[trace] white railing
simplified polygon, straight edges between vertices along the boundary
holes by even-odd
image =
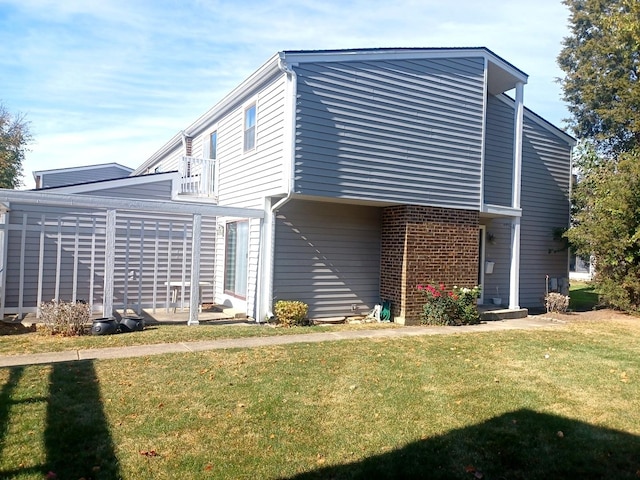
[[[207,197],[215,197],[215,179],[216,167],[215,160],[184,156],[179,169],[181,177],[180,190],[179,194],[188,196]]]

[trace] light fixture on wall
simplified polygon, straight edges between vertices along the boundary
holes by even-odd
[[[216,232],[217,230],[217,235],[222,236],[224,236],[225,232],[225,228],[224,224],[218,224],[217,227]]]

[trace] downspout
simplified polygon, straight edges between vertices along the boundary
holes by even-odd
[[[275,243],[275,213],[291,200],[294,192],[295,144],[296,111],[297,89],[297,77],[295,71],[285,61],[285,52],[279,52],[278,68],[287,75],[289,84],[289,111],[290,121],[287,135],[284,140],[285,146],[288,144],[287,150],[289,163],[286,196],[273,205],[270,198],[265,198],[265,215],[263,226],[262,270],[260,296],[257,322],[272,318],[273,282]],[[286,162],[283,160],[283,169]]]
[[[290,104],[291,123],[289,133],[289,161],[288,182],[287,195],[271,207],[271,211],[275,212],[280,208],[290,201],[294,191],[295,150],[295,138],[296,112],[297,90],[297,77],[295,71],[284,60],[285,53],[280,51],[278,65],[279,69],[289,76],[291,86],[290,91]]]

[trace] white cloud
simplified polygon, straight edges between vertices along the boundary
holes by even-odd
[[[555,63],[566,28],[567,11],[559,0],[511,0],[460,0],[454,4],[435,0],[399,0],[395,2],[376,0],[269,0],[195,0],[180,2],[169,0],[102,0],[96,3],[84,0],[0,0],[0,98],[11,110],[28,114],[37,142],[25,163],[25,181],[31,179],[30,170],[117,161],[134,167],[208,109],[278,50],[384,47],[423,47],[486,46],[531,76],[525,92],[525,104],[557,125],[567,112],[559,100],[560,88],[553,80],[562,74]]]

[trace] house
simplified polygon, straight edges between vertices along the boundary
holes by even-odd
[[[48,226],[41,226],[41,236],[64,242],[58,232],[77,224],[88,230],[99,206],[126,211],[115,220],[101,209],[99,228],[118,225],[115,241],[116,283],[103,282],[107,307],[135,302],[137,308],[176,305],[169,298],[169,283],[190,280],[187,301],[198,295],[193,285],[204,281],[207,299],[245,311],[260,321],[271,314],[273,303],[280,298],[308,302],[310,318],[325,318],[367,313],[383,299],[390,301],[395,322],[417,323],[423,300],[416,286],[428,282],[462,286],[483,285],[482,301],[513,309],[543,307],[546,277],[568,278],[568,254],[557,246],[553,232],[569,224],[569,192],[573,138],[523,106],[526,74],[486,48],[343,49],[339,50],[279,52],[208,111],[173,137],[127,178],[59,187],[47,192],[60,210]],[[17,232],[48,223],[36,215],[40,199],[31,196],[22,216],[7,220]],[[95,207],[81,220],[59,220],[77,195],[95,196]],[[29,244],[29,234],[15,234],[6,250]],[[68,249],[74,250],[73,259],[80,257],[82,238],[77,232]],[[14,259],[14,270],[26,275],[29,269]],[[98,262],[106,278],[112,259]],[[68,260],[70,270],[84,260]],[[21,211],[15,198],[10,213]],[[25,295],[16,288],[12,298],[19,299]],[[32,295],[29,308],[43,296]],[[115,198],[141,199],[127,204]],[[97,242],[109,251],[108,239]]]
[[[107,163],[94,165],[35,171],[33,173],[36,189],[64,186],[99,180],[106,180],[125,177],[130,175],[134,169],[115,163]]]
[[[255,303],[265,306],[278,299],[297,299],[309,303],[311,317],[329,317],[368,312],[382,298],[392,300],[393,316],[399,321],[416,322],[422,300],[415,286],[428,281],[455,285],[484,285],[483,302],[496,298],[508,308],[542,307],[546,275],[568,278],[567,252],[555,252],[553,230],[568,225],[572,138],[522,105],[527,75],[486,48],[438,49],[379,49],[279,52],[205,114],[173,138],[133,172],[135,176],[150,172],[180,170],[184,176],[193,161],[210,161],[212,195],[219,204],[265,209],[264,244],[259,249],[251,240],[252,223],[232,218],[218,219],[226,226],[219,246],[225,257],[218,269],[217,299],[244,306],[260,318],[269,310],[255,311]],[[238,274],[248,270],[249,278]]]

